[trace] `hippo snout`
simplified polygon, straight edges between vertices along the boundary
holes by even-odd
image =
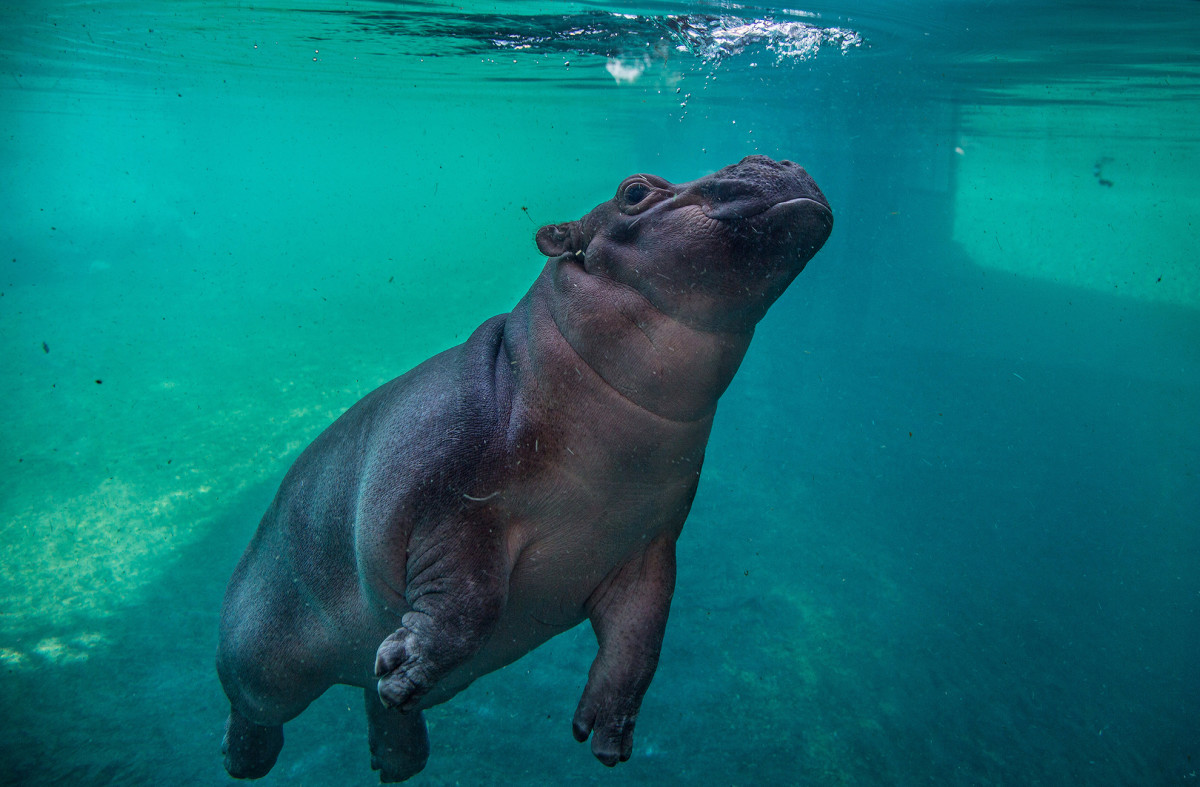
[[[827,200],[814,181],[802,167],[788,160],[775,161],[764,155],[752,155],[707,177],[687,185],[683,191],[693,191],[707,217],[719,220],[748,219],[768,211],[781,204],[798,200],[809,200],[818,213],[828,214],[831,227],[832,214]]]

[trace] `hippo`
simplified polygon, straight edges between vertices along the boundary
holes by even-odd
[[[404,781],[424,768],[430,749],[423,712],[586,619],[591,622],[599,647],[572,721],[573,734],[607,767],[630,758],[638,710],[657,667],[675,581],[675,545],[693,501],[718,401],[738,369],[760,319],[825,242],[833,227],[830,205],[804,168],[755,154],[698,180],[680,184],[642,173],[624,179],[615,195],[579,220],[539,228],[534,239],[547,264],[511,313],[484,321],[463,344],[440,353],[368,394],[319,435],[288,471],[228,584],[221,616],[217,671],[231,706],[222,745],[227,772],[237,778],[260,778],[272,768],[283,746],[283,726],[334,683],[364,688],[371,765],[384,782]]]

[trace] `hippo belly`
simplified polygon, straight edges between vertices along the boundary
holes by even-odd
[[[656,538],[676,539],[696,491],[710,421],[681,431],[675,424],[654,424],[631,419],[609,431],[619,445],[641,445],[640,457],[624,451],[600,451],[592,430],[575,430],[569,438],[559,435],[559,445],[579,447],[550,457],[549,446],[537,448],[547,455],[541,472],[515,481],[500,497],[523,503],[517,506],[502,505],[511,565],[507,602],[492,634],[475,657],[448,675],[419,707],[430,707],[448,699],[478,677],[506,665],[589,617],[589,603],[603,596],[618,570]],[[631,468],[658,467],[668,455],[675,472],[668,478],[659,473],[651,480]],[[638,431],[641,442],[628,435],[623,440],[620,431]]]

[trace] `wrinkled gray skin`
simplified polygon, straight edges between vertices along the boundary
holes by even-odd
[[[587,618],[600,645],[573,720],[574,734],[607,766],[629,758],[636,715],[657,664],[674,585],[675,543],[694,497],[716,405],[743,358],[755,325],[826,240],[833,220],[825,198],[802,168],[755,155],[705,178],[678,186],[648,174],[627,178],[615,196],[578,221],[541,228],[535,240],[549,262],[514,311],[487,321],[462,345],[445,351],[364,397],[315,440],[291,467],[229,583],[221,621],[218,673],[232,705],[223,746],[227,771],[251,779],[268,773],[283,746],[282,727],[335,682],[364,687],[372,763],[384,781],[401,781],[422,770],[430,748],[422,712]]]

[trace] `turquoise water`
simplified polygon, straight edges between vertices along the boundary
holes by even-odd
[[[535,228],[579,217],[637,170],[688,181],[755,152],[802,162],[828,196],[838,219],[831,240],[769,314],[719,411],[698,496],[680,544],[678,584],[661,663],[639,719],[633,759],[609,772],[570,738],[570,719],[595,648],[591,631],[578,627],[428,714],[433,754],[415,784],[1172,784],[1196,781],[1200,762],[1200,296],[1196,218],[1200,213],[1200,13],[1184,1],[1137,4],[930,2],[786,6],[370,3],[8,3],[0,11],[0,381],[7,407],[0,447],[0,704],[0,782],[227,784],[218,749],[227,706],[213,669],[219,604],[226,580],[290,461],[356,399],[512,307],[540,270]],[[270,784],[372,784],[359,691],[337,686],[292,724]]]

